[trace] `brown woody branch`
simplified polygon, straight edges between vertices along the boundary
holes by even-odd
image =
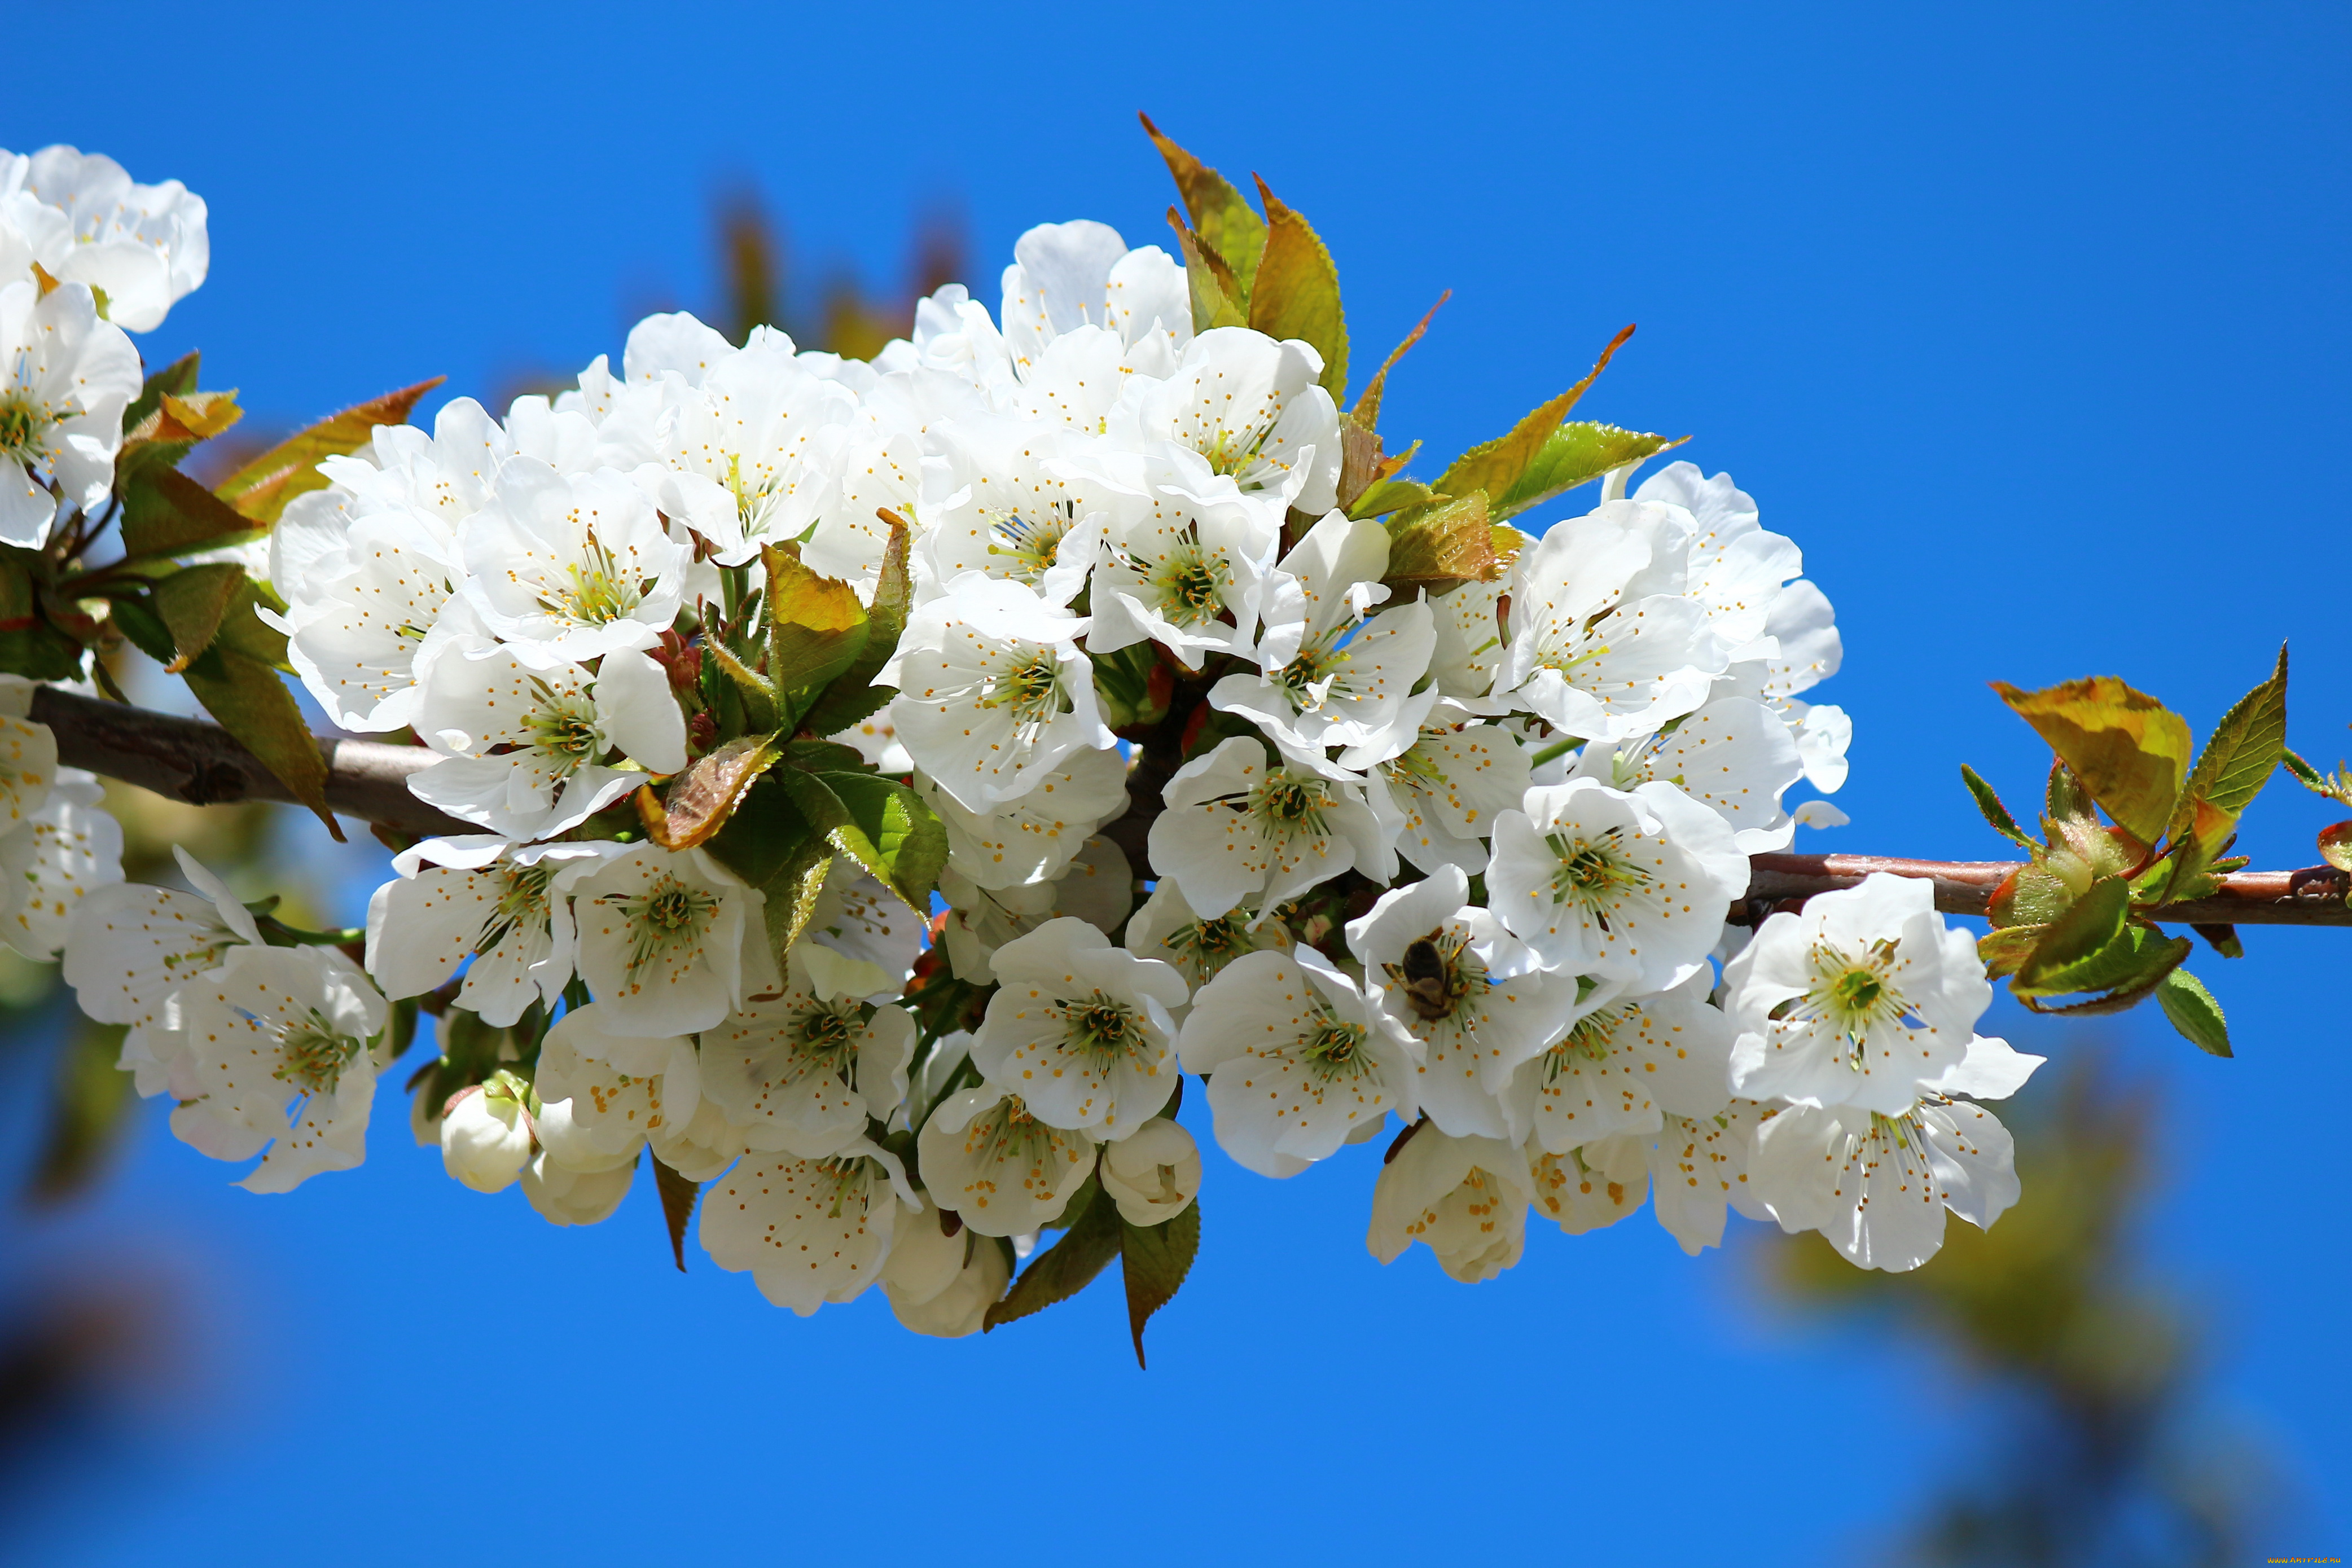
[[[43,688],[35,695],[30,716],[55,731],[61,763],[124,780],[168,797],[200,805],[257,800],[293,803],[291,793],[253,755],[218,726]],[[1994,889],[2021,862],[1940,862],[1862,855],[1767,853],[1753,856],[1745,913],[1753,919],[1776,905],[1855,885],[1874,871],[1920,878],[1935,884],[1937,908],[1949,914],[1982,915]],[[435,758],[425,748],[338,737],[318,738],[329,769],[328,803],[340,814],[417,836],[479,831],[425,805],[407,791],[406,779]],[[2217,896],[2157,909],[2154,919],[2187,925],[2283,925],[2352,926],[2352,910],[2345,903],[2352,877],[2324,865],[2292,871],[2240,873],[2225,878]],[[1148,829],[1162,809],[1161,793],[1180,761],[1183,717],[1173,712],[1145,740],[1129,778],[1130,810],[1101,831],[1121,847],[1139,874],[1149,875]]]
[[[60,763],[123,780],[174,800],[202,806],[253,800],[296,804],[293,795],[255,756],[219,726],[41,687],[35,692],[30,716],[55,732]],[[408,791],[406,779],[436,758],[422,747],[337,737],[318,737],[317,743],[328,767],[327,800],[341,815],[418,836],[481,831],[425,805]]]

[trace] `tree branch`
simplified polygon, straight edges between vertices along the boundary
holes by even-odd
[[[252,754],[215,724],[147,711],[42,686],[35,694],[30,716],[56,733],[60,761],[198,805],[258,800],[293,803],[291,794]],[[1923,879],[1935,884],[1937,908],[1949,914],[1982,915],[1994,888],[2023,862],[1941,862],[1850,854],[1763,853],[1751,857],[1751,881],[1743,913],[1754,919],[1772,906],[1855,885],[1874,871]],[[405,787],[409,776],[435,761],[435,754],[419,747],[339,737],[317,739],[329,768],[328,802],[340,814],[420,836],[481,831],[417,800]],[[2154,910],[2152,918],[2175,924],[2352,926],[2351,877],[2328,866],[2238,873],[2226,877],[2217,896]],[[1145,740],[1129,779],[1130,810],[1100,831],[1122,847],[1139,874],[1149,876],[1148,830],[1162,809],[1161,791],[1179,764],[1187,713],[1171,712]]]
[[[249,751],[217,725],[102,701],[44,686],[34,695],[29,716],[55,732],[60,762],[140,786],[163,796],[200,806],[253,800],[296,803],[290,791]],[[412,796],[405,785],[409,776],[436,760],[434,753],[420,747],[338,737],[317,737],[328,767],[327,800],[341,815],[420,836],[480,832],[481,829],[449,817]]]
[[[1875,871],[1924,879],[1936,884],[1936,906],[1946,913],[1982,915],[1997,885],[2025,862],[1937,862],[1863,855],[1765,853],[1751,857],[1750,904],[1772,904],[1853,886]],[[2352,878],[2330,866],[2285,871],[2238,873],[2223,878],[2221,892],[2210,898],[2163,906],[2149,913],[2157,921],[2191,925],[2289,925],[2352,926],[2352,910],[2345,901]]]

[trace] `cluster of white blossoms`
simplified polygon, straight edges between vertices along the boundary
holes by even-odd
[[[1163,1226],[1193,1202],[1202,1159],[1173,1113],[1185,1073],[1202,1076],[1216,1143],[1246,1170],[1280,1178],[1386,1134],[1368,1241],[1384,1261],[1421,1239],[1456,1279],[1486,1279],[1519,1259],[1530,1210],[1576,1234],[1654,1206],[1685,1250],[1719,1243],[1727,1209],[1823,1234],[1859,1264],[1908,1269],[1937,1250],[1947,1208],[1986,1225],[2016,1197],[2007,1134],[1974,1101],[2010,1093],[2037,1062],[1973,1031],[1991,993],[1970,939],[1937,918],[1927,883],[1885,878],[1741,925],[1749,857],[1842,816],[1788,791],[1841,786],[1850,726],[1802,696],[1841,657],[1831,606],[1731,480],[1677,462],[1638,486],[1612,472],[1596,506],[1505,545],[1489,580],[1393,587],[1389,527],[1342,507],[1343,423],[1315,348],[1235,325],[1196,331],[1184,267],[1085,221],[1024,235],[995,313],[950,286],[870,363],[803,350],[771,328],[738,346],[686,314],[651,317],[561,397],[444,406],[430,430],[386,425],[285,511],[266,563],[291,664],[334,722],[429,747],[415,796],[476,831],[414,843],[372,901],[363,944],[283,943],[184,858],[196,894],[119,886],[79,901],[66,969],[91,1016],[130,1026],[122,1060],[190,1145],[224,1160],[264,1156],[245,1185],[271,1191],[361,1160],[371,1099],[413,998],[438,1017],[442,1057],[422,1075],[412,1125],[469,1187],[516,1186],[554,1224],[605,1218],[650,1153],[665,1184],[699,1186],[702,1248],[802,1314],[881,1284],[901,1321],[927,1334],[975,1333],[1039,1233],[1107,1202],[1129,1228]],[[871,678],[896,695],[834,740],[935,810],[947,845],[934,910],[914,909],[845,852],[777,943],[771,896],[702,841],[667,848],[653,789],[720,749],[712,672],[739,665],[713,629],[759,624],[779,548],[874,608],[901,572],[904,627]],[[93,337],[91,280],[155,313],[202,272],[202,203],[85,175],[76,198],[46,153],[0,183],[0,236],[62,283],[0,293],[0,329],[70,295]],[[84,484],[78,434],[35,435],[59,481]],[[18,736],[18,814],[48,785],[39,747]],[[1149,743],[1168,776],[1129,793]]]
[[[148,331],[162,324],[171,305],[204,281],[209,260],[205,204],[174,180],[154,186],[138,184],[112,160],[55,145],[29,156],[0,151],[0,542],[38,547],[62,510],[100,507],[112,486],[125,410],[141,391],[141,358],[124,330]]]

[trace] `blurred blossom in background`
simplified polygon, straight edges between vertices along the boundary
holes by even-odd
[[[647,310],[690,308],[735,338],[765,320],[808,346],[869,355],[945,280],[986,298],[1023,227],[1086,215],[1163,245],[1164,174],[1131,120],[1139,107],[1236,177],[1255,167],[1317,219],[1367,334],[1399,336],[1445,286],[1456,298],[1389,392],[1396,424],[1448,451],[1531,403],[1626,319],[1643,327],[1590,405],[1596,417],[1698,434],[1688,455],[1763,497],[1767,524],[1809,541],[1849,644],[1838,699],[1860,719],[1851,826],[1813,846],[1971,858],[1998,853],[1952,775],[1964,757],[2012,793],[2038,779],[2037,745],[1980,685],[2121,672],[2205,724],[2294,638],[2294,743],[2324,763],[2352,743],[2352,631],[2311,570],[2352,521],[2324,481],[2346,455],[2347,21],[2339,8],[1890,16],[1868,8],[1577,15],[1472,6],[1302,9],[1225,33],[1094,12],[918,10],[885,20],[713,8],[656,33],[635,12],[247,11],[232,20],[131,5],[108,19],[18,18],[16,47],[116,80],[94,97],[32,72],[0,108],[0,146],[78,141],[209,199],[215,272],[147,350],[205,349],[207,381],[242,386],[253,444],[327,408],[436,372],[493,404],[563,383]],[[1381,1270],[1360,1242],[1377,1148],[1275,1187],[1212,1166],[1202,1203],[1214,1242],[1137,1374],[1110,1292],[981,1342],[909,1343],[876,1298],[803,1323],[670,1263],[649,1189],[608,1226],[564,1232],[455,1186],[383,1103],[361,1171],[261,1200],[170,1139],[48,971],[0,955],[0,1557],[39,1563],[602,1560],[968,1552],[1017,1506],[1025,1530],[1143,1561],[1516,1558],[1934,1564],[2224,1564],[2347,1551],[2346,1222],[2326,1115],[2344,1078],[2341,933],[2261,930],[2224,974],[2239,1059],[2199,1058],[2150,1014],[2099,1037],[2000,1005],[1985,1024],[2053,1063],[2012,1104],[2025,1197],[1990,1234],[1955,1223],[1943,1254],[1912,1276],[1858,1273],[1819,1241],[1745,1226],[1727,1252],[1686,1261],[1654,1227],[1542,1239],[1498,1282],[1458,1288],[1419,1256]],[[175,883],[174,842],[312,927],[359,920],[383,856],[263,807],[197,810],[111,785],[131,880]],[[2264,865],[2304,864],[2315,817],[2282,787],[2241,845]],[[2093,556],[2146,574],[2154,609],[2076,608],[2063,571]],[[2272,541],[2234,582],[2204,582],[2198,554],[2218,528]]]

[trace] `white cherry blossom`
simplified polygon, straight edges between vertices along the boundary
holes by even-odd
[[[1490,907],[1505,927],[1536,950],[1547,967],[1564,973],[1615,978],[1634,993],[1664,990],[1706,964],[1731,901],[1746,890],[1748,868],[1723,819],[1668,784],[1651,781],[1627,793],[1582,778],[1528,790],[1522,809],[1497,817],[1488,885]]]
[[[1375,1188],[1367,1241],[1371,1253],[1383,1264],[1393,1262],[1417,1239],[1429,1247],[1448,1276],[1464,1282],[1481,1282],[1515,1265],[1523,1252],[1528,1213],[1534,1194],[1526,1157],[1510,1145],[1486,1137],[1453,1137],[1425,1123],[1411,1133],[1384,1165]]]
[[[1850,1104],[1783,1108],[1759,1128],[1749,1173],[1760,1199],[1787,1231],[1819,1230],[1846,1259],[1859,1266],[1902,1272],[1917,1267],[1941,1249],[1947,1209],[1982,1228],[1989,1228],[2019,1197],[2012,1137],[1993,1113],[1972,1103],[1930,1095],[1894,1116]]]
[[[0,285],[0,541],[33,549],[44,543],[60,504],[92,511],[105,503],[112,484],[124,411],[141,389],[140,358],[121,328],[100,318],[89,287],[76,282],[47,290],[27,279]]]
[[[700,1072],[692,1040],[680,1037],[643,1037],[610,1033],[601,1002],[569,1009],[542,1039],[533,1085],[541,1105],[535,1117],[537,1138],[551,1158],[570,1171],[588,1173],[631,1167],[651,1136],[664,1133],[681,1114],[690,1118],[700,1101]]]
[[[1028,1236],[1058,1218],[1095,1168],[1097,1142],[1085,1132],[1051,1126],[1032,1113],[1019,1093],[985,1083],[948,1095],[931,1113],[918,1136],[919,1166],[932,1202],[959,1214],[966,1227],[986,1237]]]
[[[896,655],[878,678],[898,688],[889,716],[915,765],[967,810],[982,814],[1039,785],[1074,749],[1109,748],[1116,739],[1099,719],[1090,663],[1076,643],[1088,622],[1048,604],[1023,584],[969,573],[953,583],[950,594],[913,612]]]
[[[415,720],[420,736],[443,759],[409,776],[409,790],[422,800],[510,840],[551,838],[576,826],[646,782],[646,772],[673,772],[685,765],[685,723],[661,666],[637,650],[615,650],[604,655],[599,674],[562,661],[533,664],[512,645],[467,638],[454,643],[434,664]],[[625,756],[637,760],[640,770],[613,766]]]
[[[152,185],[135,183],[114,159],[55,144],[27,156],[0,151],[0,279],[29,278],[36,263],[54,278],[105,291],[109,319],[125,330],[145,332],[162,325],[170,306],[204,282],[209,264],[206,204],[174,179]]]
[[[1572,772],[1626,790],[1653,780],[1667,782],[1711,808],[1733,828],[1735,844],[1743,854],[1785,849],[1794,835],[1795,819],[1781,807],[1780,795],[1805,774],[1797,737],[1777,714],[1757,700],[1720,696],[1674,722],[1666,731],[1611,746],[1599,742],[1585,747]]]
[[[552,883],[565,870],[620,852],[621,846],[604,841],[515,845],[495,834],[423,841],[394,857],[394,879],[379,887],[371,901],[367,923],[366,969],[389,998],[399,999],[432,991],[471,958],[455,1001],[496,1027],[512,1026],[535,1000],[552,1010],[573,973],[574,932],[567,903],[553,894]]]
[[[459,550],[467,574],[463,591],[488,628],[526,659],[544,664],[578,664],[616,650],[651,648],[679,612],[689,550],[667,534],[653,502],[619,474],[610,471],[566,475],[534,458],[517,455],[500,471],[493,497],[460,528]]]
[[[352,1168],[362,1163],[376,1073],[369,1042],[384,1028],[386,1004],[361,973],[331,947],[280,948],[242,946],[230,949],[222,967],[186,988],[181,1011],[197,1080],[209,1096],[208,1118],[272,1143],[260,1166],[237,1185],[257,1192],[286,1192],[318,1172]]]
[[[1486,841],[1499,812],[1518,808],[1532,779],[1528,754],[1511,733],[1496,725],[1481,723],[1456,704],[1440,702],[1428,706],[1412,743],[1397,756],[1374,763],[1367,778],[1367,801],[1403,857],[1427,873],[1450,865],[1472,873],[1483,873],[1490,859]],[[1426,698],[1410,698],[1408,710]]]
[[[1174,1027],[1168,1011],[1188,999],[1184,980],[1171,966],[1114,947],[1104,933],[1084,921],[1064,915],[998,948],[992,961],[999,983],[972,1046],[972,1061],[991,1082],[1006,1084],[1022,1097],[1030,1113],[1057,1127],[1086,1130],[1106,1139],[1118,1137],[1160,1112],[1176,1085]]]
[[[1288,950],[1295,939],[1280,919],[1257,921],[1254,908],[1240,905],[1223,915],[1204,919],[1194,913],[1174,880],[1163,877],[1127,924],[1123,945],[1131,951],[1171,965],[1195,994],[1241,955],[1265,949]],[[1190,1008],[1170,1009],[1171,1016],[1180,1025]]]
[[[532,1208],[551,1224],[562,1227],[596,1224],[610,1217],[625,1198],[635,1177],[634,1161],[597,1171],[579,1171],[562,1165],[542,1149],[523,1169],[519,1183]]]
[[[1920,1090],[1965,1057],[1993,993],[1970,934],[1947,925],[1934,909],[1932,883],[1878,873],[1855,887],[1817,895],[1801,912],[1774,914],[1725,969],[1726,1011],[1740,1033],[1731,1061],[1734,1085],[1741,1095],[1820,1106],[1847,1104],[1885,1114],[1900,1113]]]
[[[1282,903],[1352,868],[1383,881],[1394,871],[1393,853],[1359,788],[1293,764],[1270,765],[1262,742],[1245,736],[1234,737],[1181,767],[1163,791],[1166,808],[1149,829],[1150,860],[1161,877],[1178,882],[1188,905],[1204,919],[1223,915],[1255,895],[1264,920]]]
[[[1262,673],[1227,674],[1211,690],[1212,706],[1252,719],[1292,758],[1326,769],[1325,748],[1340,746],[1370,760],[1392,757],[1410,744],[1414,727],[1402,719],[1407,695],[1429,667],[1434,637],[1430,608],[1419,601],[1368,616],[1369,607],[1387,596],[1378,581],[1386,570],[1388,544],[1386,530],[1374,519],[1351,519],[1334,510],[1316,524],[1279,564],[1265,597],[1265,626],[1256,649]]]
[[[1279,505],[1318,516],[1335,505],[1340,455],[1338,407],[1318,381],[1325,370],[1319,354],[1303,340],[1278,340],[1249,329],[1226,327],[1201,333],[1185,345],[1179,362],[1164,379],[1141,385],[1131,393],[1134,423],[1143,435],[1176,442],[1196,455],[1203,476],[1230,476],[1244,492],[1265,492]]]
[[[905,1097],[916,1035],[914,1018],[903,1009],[874,1006],[860,999],[884,986],[879,970],[805,941],[788,953],[782,994],[753,999],[717,1026],[702,1030],[699,1042],[702,1090],[757,1151],[782,1150],[808,1159],[834,1155],[866,1135],[868,1119],[887,1121]]]
[[[1354,1134],[1381,1124],[1391,1111],[1409,1119],[1416,1108],[1416,1047],[1410,1034],[1382,1011],[1373,996],[1304,944],[1291,953],[1256,952],[1234,959],[1195,997],[1179,1043],[1184,1069],[1206,1074],[1218,1145],[1239,1164],[1261,1176],[1291,1176],[1337,1151]]]
[[[67,944],[73,913],[89,893],[121,883],[122,831],[103,807],[103,789],[93,775],[77,768],[58,768],[46,799],[21,824],[0,837],[0,939],[24,956],[42,961],[54,959]]]
[[[1012,1249],[1003,1241],[961,1226],[951,1235],[943,1227],[937,1211],[911,1212],[902,1208],[895,1222],[892,1246],[882,1270],[882,1284],[898,1322],[912,1332],[934,1337],[960,1338],[982,1332],[987,1310],[1002,1298],[1012,1276]]]
[[[1556,523],[1517,562],[1509,616],[1509,648],[1496,685],[1516,704],[1571,736],[1613,741],[1646,734],[1702,705],[1728,657],[1708,621],[1707,606],[1678,591],[1640,592],[1645,571],[1664,553],[1679,548],[1687,528],[1666,507],[1608,500],[1590,515]]]
[[[1447,864],[1424,880],[1384,894],[1369,913],[1346,925],[1348,947],[1371,983],[1384,1016],[1418,1043],[1416,1103],[1439,1128],[1459,1136],[1507,1137],[1513,1133],[1499,1097],[1523,1064],[1530,1064],[1582,1009],[1574,977],[1545,974],[1532,951],[1507,933],[1487,909],[1469,904],[1467,879],[1460,868]]]
[[[1127,371],[1157,378],[1168,376],[1192,339],[1190,298],[1182,267],[1157,246],[1129,249],[1118,232],[1103,223],[1082,221],[1033,226],[1014,244],[1014,263],[1003,274],[1002,331],[1017,375],[1026,380],[1055,340],[1086,326],[1103,329],[1118,345],[1114,364]]]
[[[1734,1030],[1721,1012],[1707,1003],[1712,974],[1703,967],[1676,987],[1662,992],[1604,1001],[1517,1070],[1507,1092],[1513,1133],[1559,1154],[1611,1135],[1654,1133],[1666,1116],[1706,1117],[1721,1112],[1729,1098],[1729,1061]]]
[[[740,1007],[746,995],[774,977],[764,925],[763,897],[699,850],[674,852],[642,843],[609,859],[565,873],[555,891],[571,895],[578,934],[577,967],[613,1030],[677,1033],[712,1027]]]
[[[861,1138],[829,1157],[805,1159],[784,1154],[752,1154],[713,1185],[701,1201],[698,1233],[705,1249],[723,1270],[751,1272],[765,1298],[804,1317],[826,1304],[852,1300],[880,1278],[903,1201],[917,1210],[908,1218],[920,1223],[919,1204],[895,1156]]]
[[[1051,881],[1067,866],[1099,824],[1127,810],[1126,764],[1115,750],[1087,747],[1072,751],[1024,793],[1003,801],[988,813],[972,812],[926,779],[924,793],[947,827],[951,864],[978,887],[1008,888]]]
[[[439,1122],[439,1140],[446,1171],[454,1179],[474,1190],[488,1193],[502,1191],[516,1181],[533,1156],[533,1130],[524,1098],[530,1090],[503,1071],[484,1083],[467,1086],[450,1098]]]

